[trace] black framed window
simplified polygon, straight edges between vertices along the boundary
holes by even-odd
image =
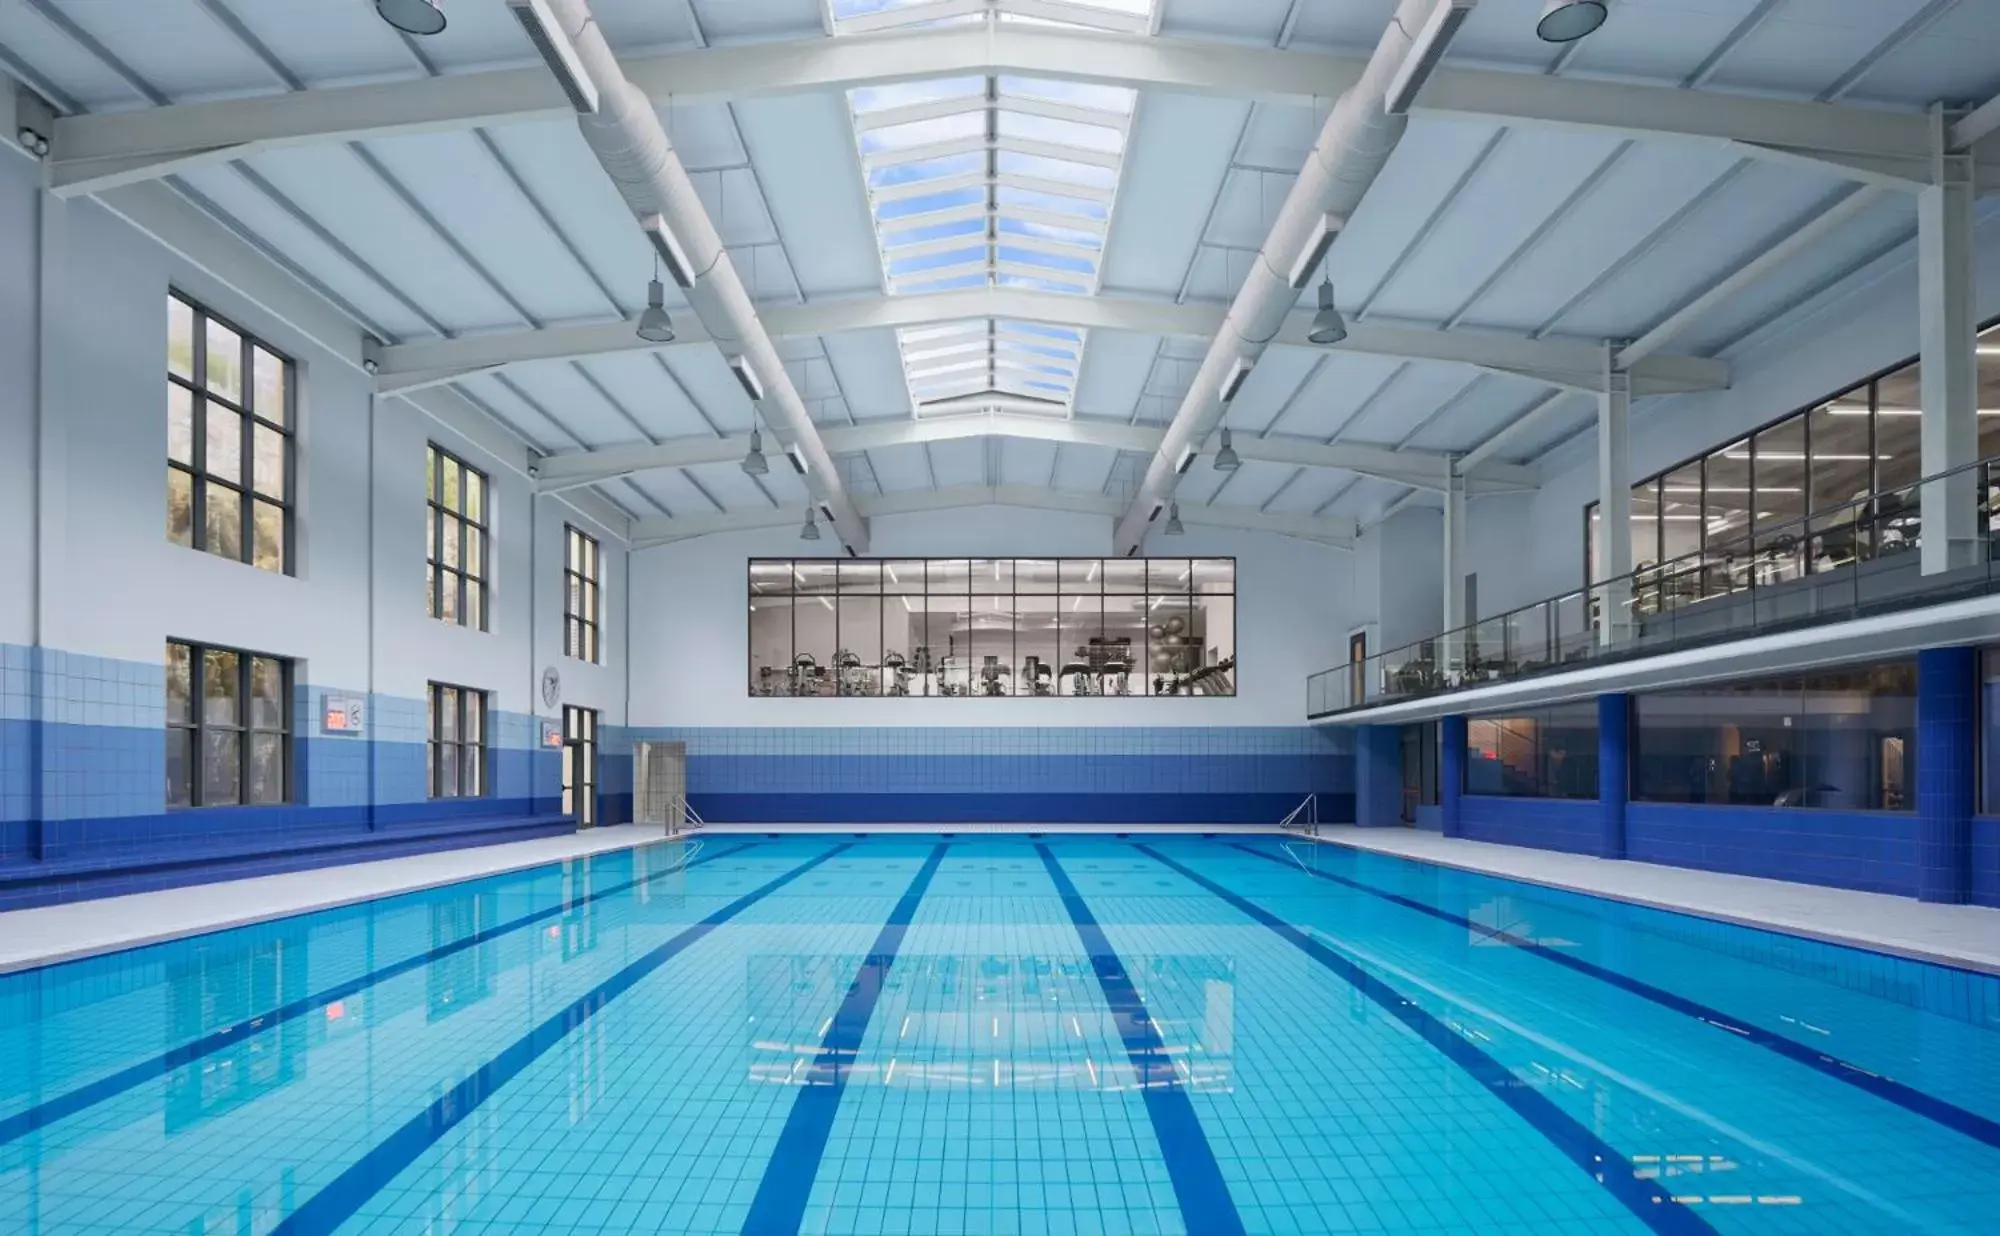
[[[564,577],[566,655],[595,664],[601,661],[600,632],[601,594],[601,549],[598,541],[572,526],[565,526],[566,551]]]
[[[291,360],[178,294],[168,294],[167,417],[167,530],[170,541],[281,574],[292,572],[295,453],[295,392]]]
[[[169,807],[282,804],[291,800],[290,752],[292,663],[285,659],[240,650],[171,640],[166,645],[166,800]]]
[[[487,629],[487,592],[491,546],[489,538],[489,483],[486,475],[435,444],[429,444],[426,461],[428,586],[426,611],[433,617],[483,631]]]
[[[1589,799],[1598,796],[1598,721],[1596,701],[1545,706],[1505,716],[1469,717],[1463,791],[1473,795]]]
[[[487,770],[488,693],[481,690],[434,682],[428,687],[428,735],[429,791],[431,798],[478,797],[489,793]]]
[[[937,559],[756,559],[749,562],[749,695],[791,697],[882,696],[1002,697],[1103,696],[1230,696],[1236,693],[1236,562],[1230,558],[1157,559],[941,558]]]

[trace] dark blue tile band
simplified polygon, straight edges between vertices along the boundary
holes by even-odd
[[[735,916],[855,845],[851,842],[839,844],[718,909],[649,952],[536,1026],[383,1140],[274,1228],[272,1236],[322,1236],[335,1230],[401,1172],[522,1071],[640,981]]]
[[[1188,1231],[1209,1236],[1243,1233],[1245,1229],[1205,1133],[1156,1028],[1124,966],[1080,893],[1046,844],[1036,843],[1034,848],[1042,860],[1081,939],[1133,1067]]]
[[[906,932],[950,844],[946,841],[935,845],[881,930],[822,1039],[820,1050],[799,1090],[757,1190],[742,1232],[762,1236],[795,1233],[801,1229],[813,1184],[819,1170],[845,1088],[847,1078]]]
[[[1656,1181],[1639,1179],[1631,1162],[1539,1091],[1524,1084],[1512,1071],[1384,981],[1269,911],[1142,843],[1133,846],[1279,935],[1332,972],[1452,1062],[1533,1127],[1566,1158],[1593,1177],[1640,1221],[1664,1236],[1692,1233],[1714,1233],[1715,1229],[1688,1207],[1675,1203]]]
[[[761,842],[749,842],[697,858],[684,865],[614,885],[567,904],[558,903],[382,967],[278,1007],[248,1017],[32,1107],[0,1119],[0,1146],[179,1069],[247,1038],[356,995],[372,987],[471,948],[491,942],[567,912],[668,875],[734,855]]]
[[[1706,1024],[1887,1101],[1987,1145],[2000,1149],[2000,1122],[1671,991],[1499,929],[1480,924],[1446,910],[1330,872],[1309,870],[1254,847],[1232,842],[1235,849],[1320,879],[1325,879],[1496,940]]]

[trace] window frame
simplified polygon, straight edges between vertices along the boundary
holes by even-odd
[[[298,364],[292,356],[171,286],[168,292],[168,359],[164,367],[169,401],[176,387],[186,393],[189,403],[189,459],[185,464],[173,458],[171,401],[167,412],[169,437],[166,455],[170,496],[173,472],[189,477],[189,536],[185,543],[174,538],[170,520],[167,531],[168,543],[223,558],[209,546],[207,520],[208,490],[211,483],[235,491],[239,497],[239,556],[224,559],[267,570],[256,562],[255,513],[260,502],[278,507],[281,519],[279,575],[296,576]],[[208,470],[206,422],[210,403],[217,403],[242,418],[239,445],[239,480],[232,481]],[[211,322],[239,337],[239,398],[232,400],[208,389],[206,331]],[[255,355],[259,350],[272,356],[283,366],[285,376],[282,421],[273,421],[257,408],[255,400]],[[282,496],[276,499],[256,489],[256,431],[260,426],[278,433],[282,446]],[[178,303],[191,313],[189,377],[174,374],[171,354],[173,306]]]
[[[175,722],[168,708],[164,727],[169,746],[177,733],[188,733],[187,801],[176,801],[170,781],[165,791],[167,811],[284,806],[294,803],[295,783],[293,692],[296,670],[294,659],[263,652],[169,636],[166,641],[170,674],[172,647],[186,647],[189,656],[188,719]],[[235,802],[206,803],[204,765],[205,739],[210,730],[237,734],[238,761],[237,794]],[[227,653],[237,657],[238,723],[229,725],[207,721],[205,705],[206,653]],[[249,792],[252,764],[249,741],[257,735],[277,735],[282,789],[276,802],[252,802]],[[279,669],[280,720],[276,729],[256,724],[253,704],[252,681],[254,662],[261,660],[275,662]],[[163,708],[170,689],[163,684]]]
[[[433,619],[483,632],[490,632],[492,539],[491,522],[493,490],[490,474],[469,464],[460,456],[432,441],[427,443],[426,477],[427,545],[427,612]],[[447,462],[460,470],[459,501],[456,510],[444,503],[444,466]],[[448,522],[456,525],[459,550],[457,567],[444,562],[445,528]],[[478,477],[480,496],[478,516],[467,515],[465,475]],[[444,583],[455,579],[456,598],[455,615],[446,615],[442,601]],[[478,563],[468,562],[466,530],[479,532]],[[476,591],[478,598],[478,624],[468,622],[467,598]]]
[[[594,665],[602,665],[602,545],[597,539],[573,524],[566,523],[563,577],[565,656]],[[578,566],[578,558],[584,559],[584,566]]]
[[[492,700],[488,690],[433,680],[427,683],[427,792],[430,800],[491,798],[493,792],[490,761],[491,748]],[[456,692],[455,738],[446,741],[441,735],[441,694],[446,691]],[[456,791],[448,794],[441,792],[440,759],[443,747],[455,748]],[[476,696],[480,721],[478,740],[467,740],[468,699]],[[478,788],[470,793],[465,791],[468,769],[478,769]],[[475,761],[467,762],[468,749],[476,755]]]

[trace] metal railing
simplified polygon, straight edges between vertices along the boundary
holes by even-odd
[[[1994,488],[2000,456],[1991,457],[1786,521],[1756,525],[1734,536],[1681,556],[1308,677],[1308,717],[1319,717],[1601,663],[1993,592],[2000,574],[1994,551],[2000,528],[2000,495]],[[1923,571],[1922,497],[1935,486],[1951,505],[1977,504],[1967,532],[1947,540],[1939,570]]]

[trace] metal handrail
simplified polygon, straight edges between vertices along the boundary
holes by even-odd
[[[1281,820],[1279,826],[1282,831],[1290,831],[1296,828],[1302,835],[1319,836],[1319,822],[1317,794],[1313,793],[1308,795]]]
[[[1685,591],[1674,586],[1691,579],[1700,582],[1714,566],[1731,572],[1745,563],[1751,570],[1740,588],[1734,581],[1718,597],[1774,585],[1758,582],[1757,563],[1770,555],[1772,564],[1836,537],[1872,548],[1871,558],[1881,559],[1887,539],[1881,535],[1908,514],[1908,502],[1889,510],[1886,498],[1914,496],[1926,487],[1969,473],[1985,472],[1984,483],[1978,487],[1980,512],[1989,521],[1996,516],[1991,487],[2000,455],[1993,455],[1898,486],[1892,486],[1776,524],[1751,525],[1728,539],[1579,589],[1575,589],[1364,658],[1359,664],[1387,672],[1389,667],[1424,667],[1441,681],[1406,693],[1412,697],[1439,693],[1464,684],[1445,681],[1452,669],[1470,673],[1494,662],[1507,663],[1516,626],[1544,625],[1539,641],[1529,635],[1530,645],[1546,655],[1545,668],[1598,656],[1597,641],[1605,610],[1616,603],[1637,617],[1671,612],[1712,597],[1702,594],[1686,604],[1669,605]],[[1364,706],[1368,693],[1364,682],[1362,698],[1320,711],[1312,706],[1313,683],[1353,675],[1355,661],[1308,676],[1308,713],[1313,716]],[[1487,657],[1479,632],[1498,630],[1502,645],[1497,658]],[[1579,621],[1575,631],[1563,630],[1563,615],[1573,613]],[[1807,554],[1801,576],[1820,575]],[[1448,661],[1455,650],[1460,655],[1457,666],[1440,666],[1440,651]],[[1982,521],[1980,539],[1988,540],[1988,529]]]

